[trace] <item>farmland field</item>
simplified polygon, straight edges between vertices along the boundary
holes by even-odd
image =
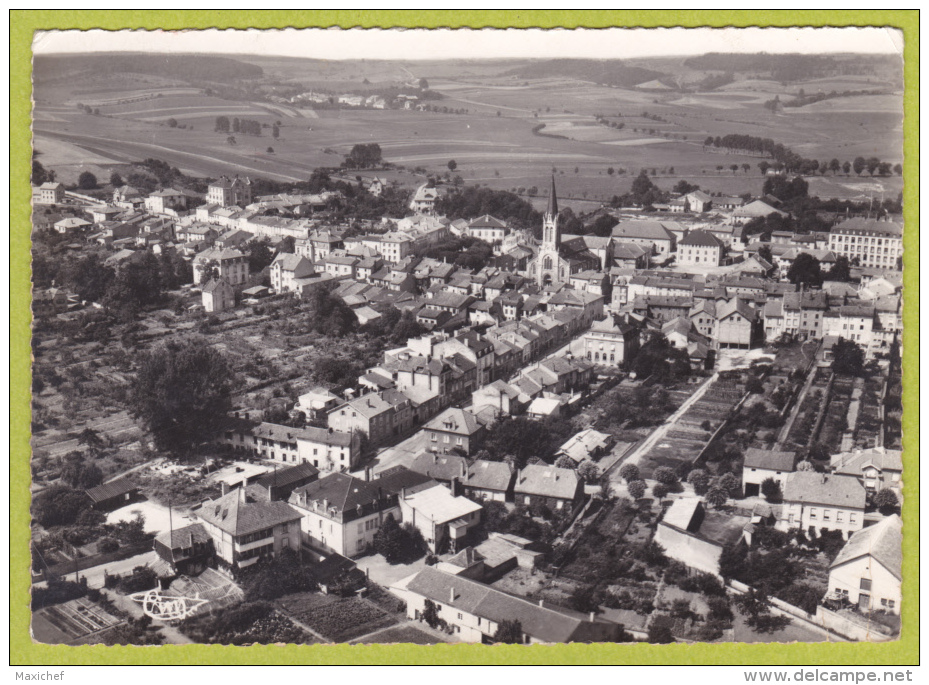
[[[160,158],[188,173],[213,177],[235,171],[285,182],[305,180],[317,166],[337,167],[354,143],[378,142],[388,162],[442,174],[453,158],[464,181],[502,189],[540,187],[554,166],[559,177],[559,192],[580,202],[599,203],[626,192],[639,169],[656,170],[655,184],[668,190],[682,178],[711,192],[758,193],[763,180],[756,166],[760,158],[739,154],[719,154],[701,144],[707,136],[742,134],[769,137],[810,158],[850,160],[861,154],[896,163],[902,159],[902,113],[898,94],[841,97],[770,113],[762,104],[776,95],[788,100],[804,84],[809,92],[881,89],[876,79],[854,75],[786,85],[774,81],[745,78],[708,92],[679,92],[655,80],[652,88],[615,87],[555,74],[526,79],[513,76],[513,62],[334,63],[266,57],[241,57],[262,67],[273,85],[243,83],[258,93],[291,84],[332,93],[382,87],[402,90],[421,77],[429,79],[438,106],[467,112],[456,114],[410,110],[320,109],[270,102],[260,96],[226,95],[176,79],[145,75],[113,73],[36,81],[35,143],[44,165],[57,170],[60,181],[73,182],[84,169],[103,176],[123,165],[149,157]],[[840,177],[811,177],[811,194],[861,199],[872,194],[895,196],[902,186],[901,178]],[[214,129],[216,116],[256,119],[264,126],[260,137],[237,135],[234,145]],[[401,175],[404,185],[421,184],[423,174]],[[750,172],[729,173],[730,164],[751,164]],[[280,120],[280,138],[272,139],[270,125]],[[100,114],[84,114],[78,103],[98,109]],[[597,123],[598,114],[623,128]],[[625,174],[607,174],[608,167],[625,170]]]

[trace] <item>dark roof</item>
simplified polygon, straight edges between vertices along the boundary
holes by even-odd
[[[702,230],[694,230],[679,242],[679,246],[721,247],[721,241],[710,233]]]
[[[789,451],[782,451],[764,450],[756,448],[748,448],[745,453],[743,466],[750,468],[760,468],[770,470],[789,472],[793,471],[796,457],[796,453]]]
[[[467,467],[467,459],[462,456],[448,454],[442,455],[425,451],[410,464],[410,469],[434,479],[442,481],[450,481],[455,477],[461,478]]]
[[[101,502],[130,493],[138,490],[139,487],[126,478],[118,478],[107,483],[102,484],[93,488],[86,490],[87,496],[96,503]]]
[[[410,580],[406,587],[410,591],[456,609],[499,623],[506,620],[516,620],[520,622],[523,632],[543,642],[555,643],[610,640],[621,628],[618,624],[598,618],[591,622],[587,615],[546,603],[542,607],[537,602],[514,596],[478,582],[460,576],[448,574],[427,566]]]
[[[551,176],[551,188],[546,213],[551,216],[558,216],[558,207],[554,174]]]
[[[387,493],[398,494],[405,490],[411,493],[434,486],[438,482],[429,476],[407,468],[403,466],[396,466],[381,472],[373,483]]]
[[[192,547],[196,543],[206,543],[212,541],[211,537],[201,523],[195,523],[172,531],[166,531],[158,535],[154,540],[160,543],[171,549],[184,549]]]
[[[290,498],[295,504],[297,499],[305,495],[307,501],[320,501],[327,500],[330,507],[334,508],[339,512],[345,512],[370,503],[378,499],[378,486],[372,482],[368,482],[345,473],[334,473],[316,481],[296,489]]]
[[[269,501],[254,498],[242,489],[236,489],[226,495],[206,503],[201,507],[199,515],[202,519],[233,535],[238,536],[266,529],[282,523],[302,519],[301,513],[282,501]]]
[[[866,502],[866,491],[855,476],[821,474],[813,471],[801,471],[792,473],[788,476],[785,484],[783,498],[785,502],[797,502],[805,504],[814,504],[843,507],[864,510]]]
[[[254,483],[265,488],[288,486],[308,478],[314,478],[318,476],[319,470],[310,463],[306,462],[294,466],[273,471],[262,476]]]

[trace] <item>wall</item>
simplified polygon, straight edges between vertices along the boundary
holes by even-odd
[[[719,576],[719,559],[722,552],[722,547],[661,523],[656,530],[654,541],[662,545],[667,556],[677,560],[692,568],[708,573]]]
[[[818,606],[814,621],[824,628],[856,641],[885,642],[896,638],[870,627],[856,623],[822,606]]]

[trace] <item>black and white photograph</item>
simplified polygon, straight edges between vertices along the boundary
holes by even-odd
[[[893,28],[496,29],[71,30],[35,32],[33,44],[31,524],[32,640],[57,645],[443,644],[892,642],[900,638],[904,522],[901,352],[903,284],[903,33]]]

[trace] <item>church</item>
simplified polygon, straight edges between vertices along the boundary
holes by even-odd
[[[529,275],[535,278],[537,284],[540,288],[553,285],[563,285],[569,282],[571,275],[585,270],[600,270],[602,265],[599,257],[591,251],[583,240],[573,240],[562,242],[559,225],[558,206],[554,176],[552,176],[548,206],[543,218],[543,230],[542,241],[535,259],[530,262],[527,270]]]

